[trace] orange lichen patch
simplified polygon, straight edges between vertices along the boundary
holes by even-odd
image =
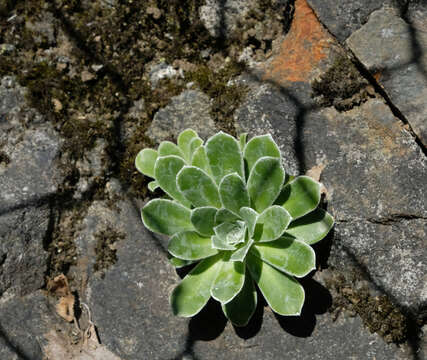
[[[270,63],[265,67],[264,80],[269,80],[280,83],[306,81],[311,79],[313,71],[323,59],[327,58],[333,39],[318,20],[316,16],[306,0],[296,0],[294,18],[289,32],[280,46],[280,50]]]
[[[379,80],[380,82],[381,76],[381,72],[377,72],[373,74],[374,79],[378,82]]]

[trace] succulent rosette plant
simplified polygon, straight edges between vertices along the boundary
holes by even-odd
[[[333,225],[333,217],[319,207],[321,184],[306,176],[294,177],[285,174],[279,149],[270,135],[256,136],[247,142],[245,133],[238,139],[220,131],[205,142],[192,130],[188,128],[178,136],[177,144],[164,140],[156,150],[144,149],[138,154],[135,161],[136,167],[141,173],[155,179],[147,185],[152,191],[159,186],[168,197],[150,200],[142,209],[142,221],[150,231],[170,236],[168,247],[172,265],[179,267],[198,262],[173,291],[170,298],[172,310],[175,315],[190,317],[196,315],[212,297],[221,303],[224,314],[237,326],[245,326],[255,311],[257,303],[256,284],[273,311],[281,315],[300,315],[305,296],[303,288],[296,279],[305,276],[315,268],[315,253],[311,246],[325,237]]]

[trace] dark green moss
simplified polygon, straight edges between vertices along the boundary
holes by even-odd
[[[0,151],[0,165],[2,165],[6,166],[10,163],[10,159],[8,155],[3,151]]]
[[[342,111],[348,110],[357,105],[361,104],[374,95],[373,91],[369,86],[368,82],[363,78],[352,61],[343,55],[338,55],[331,66],[320,78],[313,81],[311,85],[313,93],[313,97],[317,98],[321,106],[334,106],[337,110]]]
[[[94,236],[96,240],[96,245],[95,249],[96,257],[96,261],[94,265],[94,272],[101,272],[107,269],[117,261],[116,248],[116,242],[125,238],[125,234],[121,233],[109,226],[108,225],[107,229],[97,232]]]
[[[378,333],[387,343],[402,343],[406,341],[408,336],[408,321],[401,311],[395,306],[386,295],[372,296],[367,288],[363,287],[355,290],[352,286],[356,281],[348,281],[343,275],[336,275],[326,282],[327,287],[335,292],[333,305],[329,311],[338,314],[338,311],[346,309],[360,316],[365,326],[372,332]]]

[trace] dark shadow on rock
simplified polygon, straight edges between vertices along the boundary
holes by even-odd
[[[331,252],[332,244],[333,244],[335,231],[333,227],[326,237],[319,242],[315,244],[311,245],[314,250],[316,254],[316,268],[319,269],[325,269],[329,267],[328,262],[329,257]]]
[[[216,339],[217,337],[221,335],[226,325],[227,320],[223,313],[221,308],[220,303],[211,298],[205,307],[196,315],[192,318],[189,323],[189,337],[195,341],[199,340],[208,341]]]
[[[6,334],[1,324],[0,325],[0,339],[7,348],[17,355],[19,360],[32,360],[31,357],[26,354],[20,349],[18,345],[13,344],[13,343]]]
[[[294,336],[301,337],[310,337],[316,325],[316,315],[325,313],[332,304],[332,297],[330,293],[326,288],[316,281],[310,278],[309,278],[299,280],[304,287],[306,296],[304,305],[300,316],[283,316],[276,314],[274,314],[283,330]]]
[[[259,290],[257,288],[258,301],[256,310],[249,322],[246,326],[242,327],[233,326],[236,334],[241,338],[246,340],[253,337],[257,335],[261,328],[263,320],[264,312],[264,308],[267,304],[265,300]]]

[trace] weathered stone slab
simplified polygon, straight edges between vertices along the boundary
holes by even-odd
[[[1,82],[0,89],[0,150],[2,157],[0,164],[0,212],[4,212],[27,203],[34,203],[55,193],[64,176],[55,163],[60,151],[61,140],[50,123],[44,123],[44,118],[28,105],[25,97],[26,89],[19,86],[13,77],[4,77]]]
[[[208,96],[201,92],[196,90],[186,90],[179,95],[172,98],[170,103],[164,108],[159,110],[155,115],[153,120],[146,134],[158,142],[168,139],[170,140],[171,136],[177,136],[183,130],[190,128],[194,129],[204,140],[215,133],[210,129],[215,129],[215,125],[210,115],[211,106]]]
[[[88,214],[82,223],[82,230],[77,236],[76,244],[80,253],[79,264],[72,272],[86,272],[89,276],[89,282],[83,298],[88,304],[91,310],[93,320],[97,327],[101,342],[112,351],[124,359],[173,359],[185,345],[185,338],[187,331],[187,321],[173,316],[169,304],[169,295],[179,279],[172,266],[168,263],[166,251],[160,244],[143,226],[138,209],[129,201],[120,200],[112,207],[106,202],[95,201],[88,210]],[[99,265],[100,234],[106,231],[111,234],[110,239],[119,234],[111,243],[111,249],[116,249],[117,261],[101,269],[94,267],[97,260]],[[120,192],[114,180],[107,187]]]
[[[43,243],[46,235],[49,230],[49,220],[50,210],[48,206],[44,206],[19,209],[0,216],[0,297],[6,290],[10,294],[16,294],[21,295],[30,293],[42,287],[45,280],[44,278],[47,267],[48,253],[44,250]]]
[[[384,3],[392,3],[394,0],[342,0],[338,1],[332,0],[308,0],[309,4],[315,11],[320,20],[337,39],[341,42],[345,41],[353,32],[357,30],[366,23],[370,14],[374,11],[379,9]]]
[[[426,147],[427,143],[427,27],[426,19],[427,15],[427,9],[421,7],[415,7],[409,13],[410,23],[405,22],[399,15],[397,10],[390,8],[386,8],[373,12],[364,26],[349,37],[347,43],[357,57],[377,78],[386,91],[394,105],[402,112],[421,141]]]
[[[350,253],[365,267],[374,281],[401,305],[416,312],[426,303],[425,274],[427,266],[425,252],[425,228],[427,219],[425,174],[427,166],[425,158],[412,137],[382,101],[373,99],[347,112],[341,113],[332,108],[318,110],[305,107],[298,99],[298,92],[303,89],[300,84],[295,88],[276,88],[266,85],[253,88],[246,102],[236,114],[237,131],[247,131],[252,135],[270,132],[279,144],[286,169],[293,174],[307,170],[315,166],[323,167],[321,180],[328,190],[327,200],[337,221],[336,232],[343,235],[338,238]],[[402,222],[409,227],[406,231]]]
[[[123,359],[237,359],[260,359],[280,359],[284,352],[296,359],[337,359],[368,358],[375,355],[377,359],[407,359],[409,355],[405,348],[400,349],[393,345],[388,345],[376,334],[371,334],[364,327],[360,319],[341,315],[336,322],[327,310],[332,300],[328,290],[319,282],[313,279],[305,279],[303,283],[306,291],[306,301],[301,318],[275,316],[262,300],[253,319],[247,328],[236,329],[226,322],[218,303],[211,301],[201,313],[190,320],[173,316],[168,300],[171,291],[178,284],[179,278],[168,263],[165,248],[144,227],[137,211],[128,200],[120,200],[112,208],[105,202],[95,202],[90,208],[87,216],[82,223],[82,230],[78,235],[77,245],[81,252],[80,264],[73,272],[86,266],[89,282],[82,301],[88,303],[101,340],[104,345]],[[113,246],[117,251],[117,262],[101,271],[93,271],[97,234],[107,228],[126,234],[124,238],[116,241]],[[107,188],[121,192],[114,180]],[[348,344],[343,350],[342,343]],[[351,333],[351,342],[347,340]]]

